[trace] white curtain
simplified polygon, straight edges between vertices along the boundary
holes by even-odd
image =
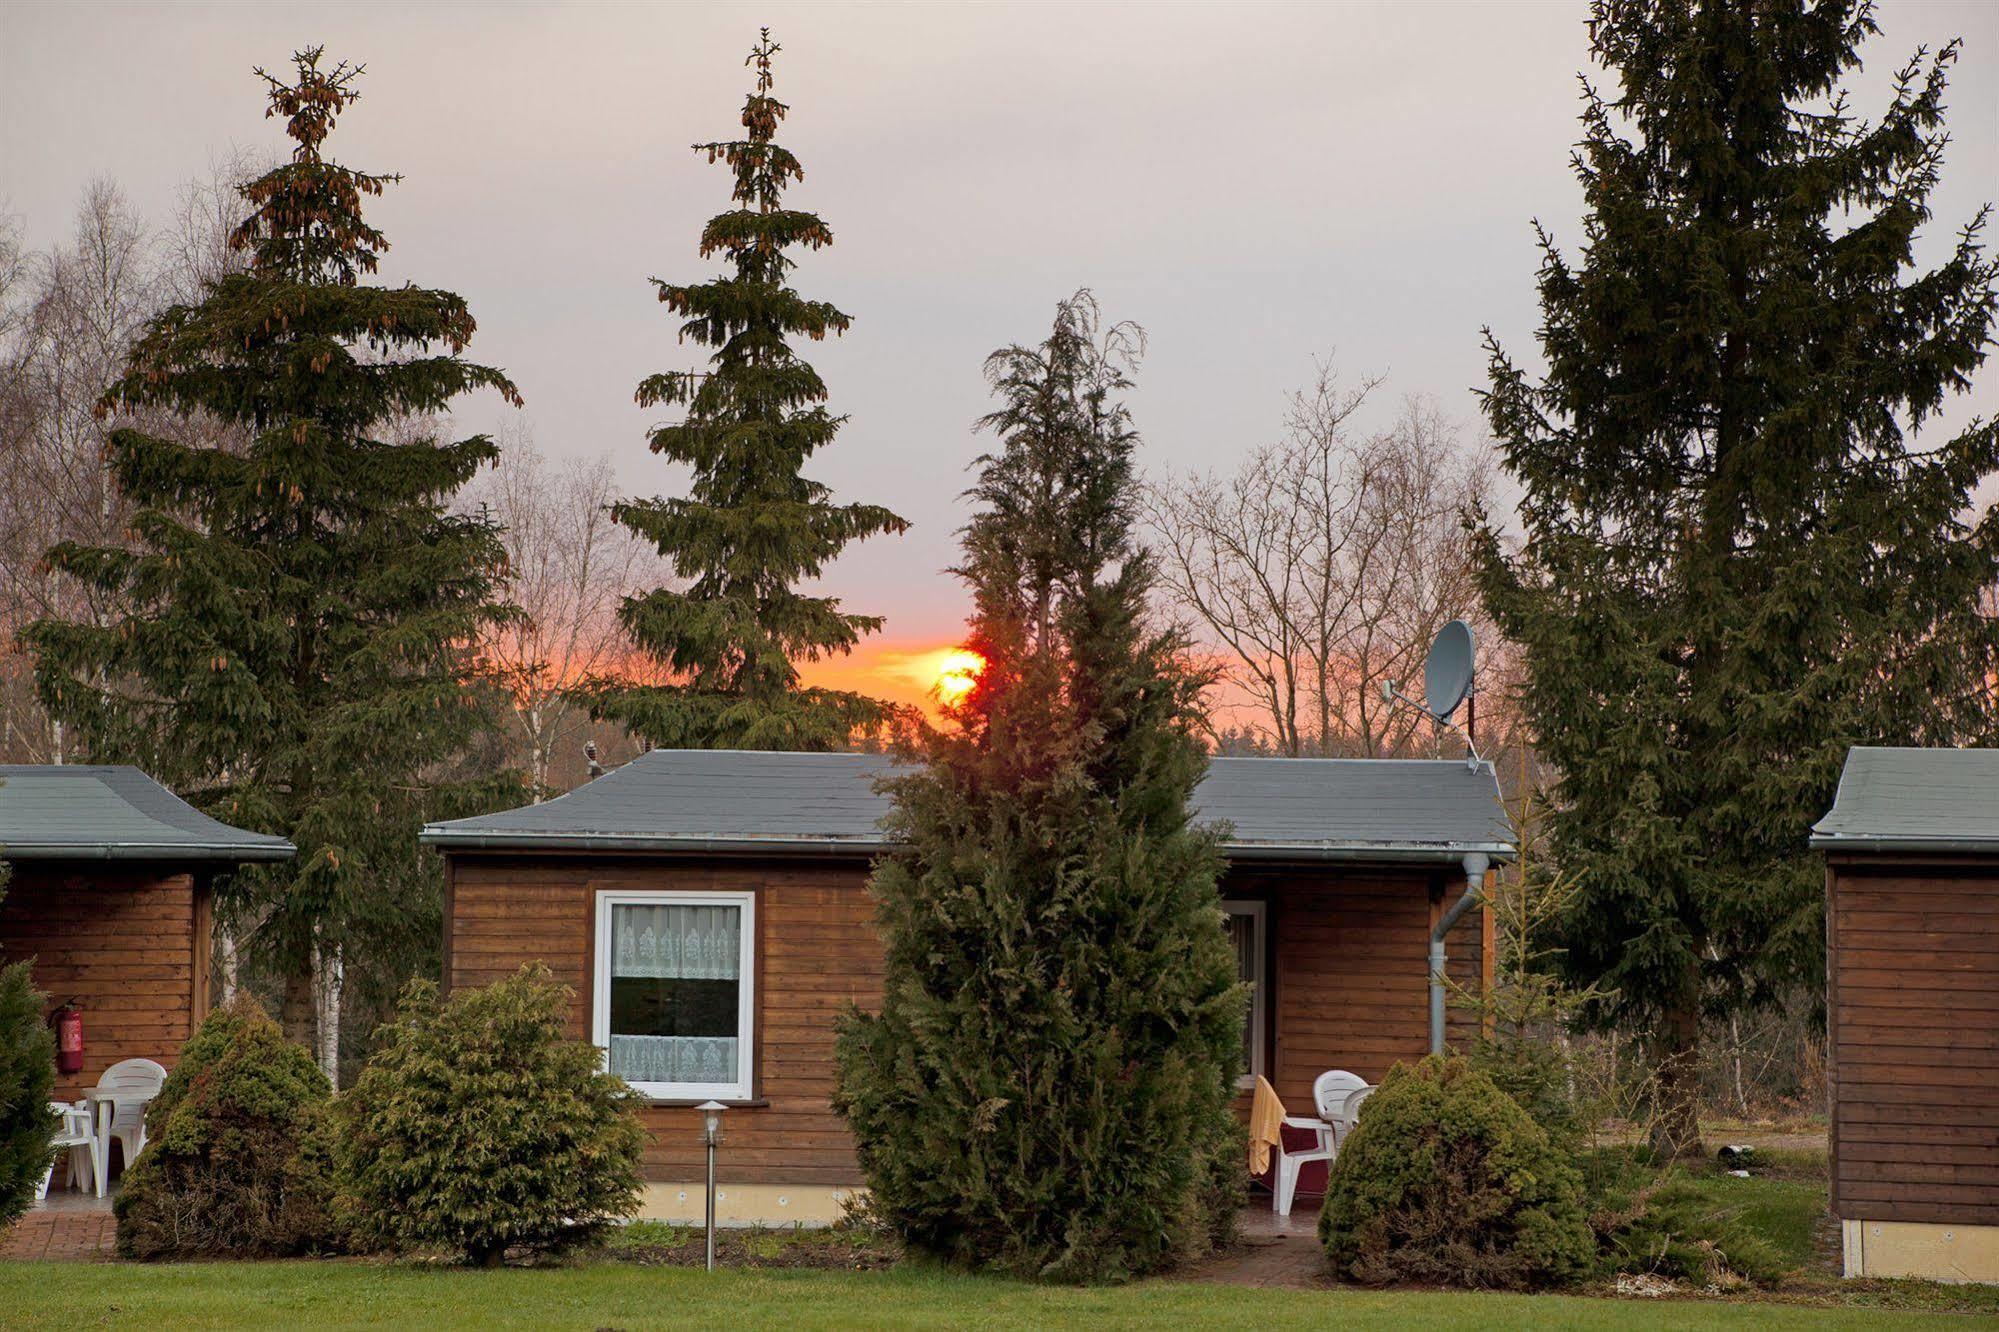
[[[699,906],[680,904],[614,906],[613,924],[613,976],[666,979],[737,979],[739,974],[742,912],[739,906]]]
[[[738,1040],[733,1037],[630,1036],[614,1034],[610,1036],[609,1061],[610,1071],[630,1083],[733,1083],[737,1080]]]
[[[743,914],[739,905],[711,906],[683,904],[617,905],[612,909],[612,976],[657,980],[739,981]],[[632,1083],[732,1083],[738,1079],[739,1042],[736,1035],[678,1036],[610,1033],[609,1071]]]

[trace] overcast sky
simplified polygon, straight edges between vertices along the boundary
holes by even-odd
[[[111,177],[152,217],[166,218],[179,185],[236,149],[274,156],[283,144],[250,66],[279,69],[299,44],[367,64],[362,96],[330,142],[343,163],[405,176],[369,213],[393,243],[382,276],[460,291],[481,325],[472,353],[511,372],[527,398],[522,420],[549,454],[610,454],[633,491],[671,491],[678,482],[646,450],[632,388],[648,372],[693,364],[645,279],[697,280],[716,270],[694,254],[701,222],[726,205],[728,178],[685,145],[732,134],[748,78],[741,61],[761,22],[781,41],[776,92],[793,107],[782,138],[807,168],[790,201],[827,219],[837,244],[803,260],[796,285],[855,316],[846,339],[809,350],[851,423],[814,470],[844,497],[886,503],[915,522],[910,535],[850,549],[828,581],[853,610],[888,614],[888,646],[949,641],[963,620],[961,590],[938,571],[951,561],[987,350],[1044,333],[1055,301],[1082,284],[1152,337],[1135,404],[1152,469],[1223,466],[1274,435],[1289,391],[1330,353],[1350,372],[1388,375],[1379,425],[1404,393],[1431,393],[1473,432],[1484,323],[1529,360],[1536,317],[1531,217],[1573,243],[1579,196],[1567,169],[1586,54],[1583,2],[1298,6],[450,5],[395,3],[0,7],[0,209],[18,214],[33,246],[63,238],[86,181]],[[1889,0],[1857,89],[1859,110],[1878,108],[1887,74],[1918,44],[1966,39],[1950,95],[1953,136],[1930,252],[1999,189],[1999,4]],[[1999,412],[1999,371],[1986,367],[1975,410]],[[462,418],[487,427],[510,413],[491,401],[467,403]]]

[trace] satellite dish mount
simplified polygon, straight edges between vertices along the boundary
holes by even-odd
[[[1461,732],[1468,747],[1468,766],[1475,769],[1483,761],[1475,748],[1475,638],[1471,627],[1462,619],[1453,619],[1438,632],[1426,660],[1424,670],[1424,700],[1420,703],[1401,692],[1396,681],[1383,682],[1383,699],[1417,708],[1438,724]],[[1461,705],[1465,710],[1465,725],[1460,728],[1453,719]]]

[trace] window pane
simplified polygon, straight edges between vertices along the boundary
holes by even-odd
[[[739,905],[701,906],[684,904],[616,905],[612,909],[609,1069],[627,1081],[653,1083],[726,1083],[738,1080],[742,911]]]
[[[1256,936],[1256,918],[1249,913],[1231,912],[1225,916],[1230,944],[1235,957],[1238,980],[1254,984],[1257,973],[1257,961],[1260,942]],[[1242,1072],[1252,1072],[1259,1062],[1255,1048],[1255,1010],[1262,1001],[1262,995],[1253,992],[1244,1014],[1243,1041],[1246,1063]]]

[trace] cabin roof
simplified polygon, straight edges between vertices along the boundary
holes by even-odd
[[[203,814],[136,767],[121,765],[0,765],[0,859],[142,859],[238,862],[289,859],[296,849],[284,838],[238,829]]]
[[[889,845],[880,825],[892,801],[876,784],[896,768],[896,760],[880,754],[807,754],[736,751],[653,750],[557,799],[494,814],[427,825],[421,840],[447,850],[752,851],[870,855]],[[1413,860],[1455,864],[1468,852],[1504,859],[1513,853],[1512,835],[1492,768],[1456,760],[1360,760],[1216,758],[1195,795],[1197,821],[1233,825],[1225,846],[1232,858],[1295,860]]]
[[[1849,751],[1832,809],[1812,830],[1811,844],[1815,849],[1957,853],[1999,852],[1999,749],[1855,747]]]

